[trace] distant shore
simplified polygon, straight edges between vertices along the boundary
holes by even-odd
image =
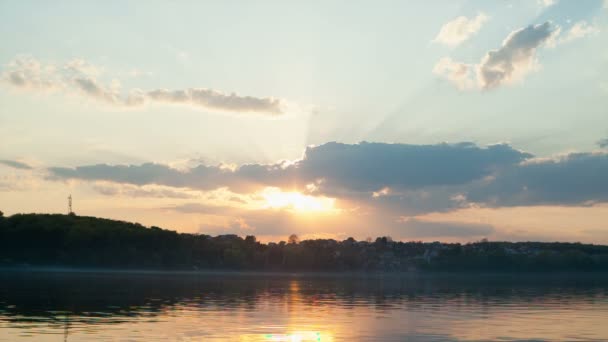
[[[340,241],[330,239],[300,240],[294,233],[286,241],[261,243],[252,235],[242,237],[232,234],[215,236],[181,233],[156,227],[145,227],[139,224],[93,217],[86,217],[74,215],[17,214],[9,217],[0,217],[0,268],[13,269],[79,270],[89,272],[171,272],[183,274],[224,273],[238,272],[256,274],[324,274],[344,276],[350,274],[370,276],[377,274],[413,275],[431,272],[460,273],[501,273],[520,274],[527,273],[608,272],[608,246],[565,242],[515,242],[482,240],[470,243],[453,243],[409,241],[396,241],[386,236],[360,241],[350,238]]]

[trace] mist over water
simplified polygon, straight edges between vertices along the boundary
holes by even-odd
[[[238,274],[120,273],[7,272],[0,274],[0,341],[77,341],[100,340],[123,341],[374,341],[474,341],[497,340],[606,340],[608,336],[605,320],[608,315],[608,275],[598,274],[518,275],[452,275],[362,276],[338,277],[316,275]]]

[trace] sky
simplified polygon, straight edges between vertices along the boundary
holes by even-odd
[[[0,208],[6,216],[18,213],[67,213],[67,197],[72,194],[75,214],[113,218],[192,233],[255,235],[262,241],[280,241],[295,232],[302,238],[362,239],[387,235],[396,240],[449,241],[468,242],[483,239],[517,241],[576,241],[608,244],[608,1],[598,0],[439,0],[435,1],[306,1],[222,2],[114,1],[0,2]]]

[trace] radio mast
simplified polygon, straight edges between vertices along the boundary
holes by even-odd
[[[72,208],[72,197],[71,193],[68,197],[68,215],[74,215]]]

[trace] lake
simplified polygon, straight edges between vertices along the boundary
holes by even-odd
[[[608,276],[595,274],[526,275],[463,275],[445,274],[389,276],[350,276],[207,273],[187,274],[182,273],[42,272],[5,272],[0,273],[0,341],[262,341],[455,341],[520,340],[556,341],[561,340],[608,340]]]

